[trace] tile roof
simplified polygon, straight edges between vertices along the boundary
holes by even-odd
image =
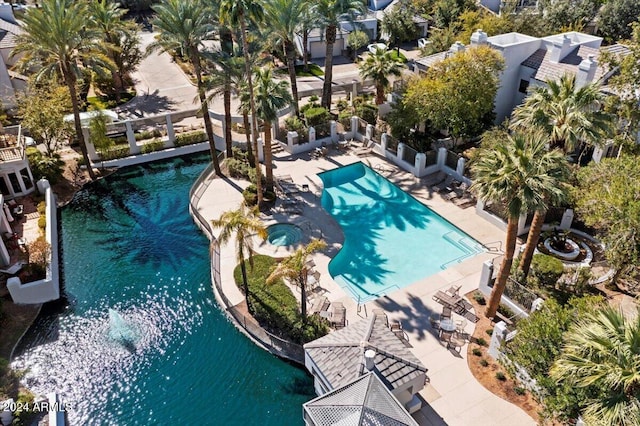
[[[304,345],[305,351],[313,360],[334,389],[352,381],[367,372],[363,353],[368,349],[373,349],[376,353],[374,360],[375,367],[384,382],[390,389],[394,389],[415,378],[420,375],[425,375],[427,370],[395,334],[388,328],[386,315],[374,315],[369,319],[364,319]]]
[[[23,29],[19,25],[13,24],[2,19],[0,19],[0,48],[12,48],[16,46],[16,36],[23,33]]]
[[[534,72],[531,78],[544,82],[548,80],[557,80],[565,74],[576,74],[580,63],[590,55],[594,55],[597,61],[600,53],[599,49],[586,46],[577,46],[558,63],[552,62],[549,59],[551,51],[544,49],[539,49],[522,62],[522,66],[534,69]],[[608,72],[602,64],[598,64],[593,81],[598,81]]]
[[[415,60],[416,63],[423,66],[427,69],[431,67],[435,64],[447,58],[449,53],[448,49],[447,51],[437,53],[421,58]]]

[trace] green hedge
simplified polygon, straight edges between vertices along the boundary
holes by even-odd
[[[377,120],[378,112],[378,107],[374,105],[363,103],[356,107],[356,115],[365,121],[370,124],[375,124]]]
[[[559,259],[545,254],[538,253],[533,256],[531,267],[531,273],[538,281],[540,285],[550,287],[556,287],[557,282],[564,272],[564,265]]]
[[[157,151],[164,149],[164,145],[162,141],[160,140],[154,140],[151,142],[149,142],[145,144],[141,147],[141,153],[145,154]]]
[[[323,107],[316,107],[308,109],[304,113],[305,119],[308,126],[315,126],[327,123],[331,119],[331,115],[327,109]]]
[[[144,131],[137,133],[134,134],[135,138],[136,142],[137,141],[152,139],[163,137],[161,131],[156,129],[157,130],[149,131]],[[125,137],[125,142],[126,140],[126,135]]]
[[[130,148],[128,144],[124,145],[115,145],[109,148],[105,151],[100,153],[100,156],[103,161],[105,161],[122,158],[126,157],[130,155]]]
[[[315,316],[308,317],[307,323],[303,324],[301,315],[299,311],[297,299],[283,281],[279,280],[271,285],[266,285],[266,279],[276,264],[276,260],[268,256],[256,255],[253,259],[253,269],[247,261],[247,271],[250,296],[249,297],[253,315],[260,324],[268,330],[297,343],[305,343],[327,334],[328,326],[325,319]],[[241,269],[239,265],[234,269],[234,277],[238,287],[242,290],[242,280]]]
[[[207,141],[207,134],[203,131],[195,131],[193,132],[183,133],[176,136],[174,144],[177,147],[181,146],[190,145]]]

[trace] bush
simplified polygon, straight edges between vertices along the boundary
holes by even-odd
[[[257,190],[256,185],[252,184],[243,190],[242,194],[244,199],[247,206],[253,206],[257,204]]]
[[[487,345],[487,341],[483,338],[478,338],[476,341],[477,344],[481,346],[486,347]]]
[[[227,168],[228,172],[230,176],[236,178],[249,179],[250,171],[252,169],[247,160],[241,160],[234,158],[230,158],[224,161]]]
[[[523,387],[521,386],[517,386],[513,389],[516,394],[521,396],[526,394],[526,389]]]
[[[42,215],[38,218],[37,226],[43,231],[45,230],[46,226],[46,216]]]
[[[554,287],[564,271],[564,265],[559,259],[542,253],[538,253],[533,256],[531,267],[531,274],[538,280],[539,284],[543,286]]]
[[[42,201],[38,203],[37,208],[37,212],[41,215],[45,214],[46,209],[46,205],[45,201]]]
[[[182,133],[176,136],[174,144],[176,147],[195,144],[208,141],[207,136],[204,131],[194,131],[190,132]]]
[[[331,119],[331,115],[327,109],[323,107],[314,107],[316,108],[311,108],[307,110],[304,114],[306,122],[308,126],[316,126],[327,123]]]
[[[506,381],[506,376],[503,372],[499,371],[495,374],[496,379],[498,379],[500,381]]]
[[[247,264],[247,274],[249,290],[249,297],[252,313],[261,326],[271,332],[282,336],[297,343],[305,343],[327,334],[328,330],[326,320],[317,316],[308,317],[306,323],[303,322],[298,307],[297,299],[283,281],[279,280],[270,285],[266,285],[266,278],[277,263],[274,258],[257,254],[253,259],[253,269]],[[234,277],[238,287],[242,289],[242,278],[239,264],[234,271]]]
[[[349,106],[348,101],[345,99],[339,99],[336,104],[336,107],[339,112],[341,112],[347,110]]]
[[[486,301],[484,295],[478,291],[475,291],[473,295],[473,299],[480,305],[486,305]]]
[[[346,110],[340,111],[338,115],[338,121],[346,128],[344,129],[349,129],[351,125],[351,118],[354,114],[348,109]]]
[[[38,180],[43,177],[48,180],[53,185],[61,179],[63,172],[64,163],[59,155],[55,153],[52,157],[47,156],[37,149],[35,148],[28,148],[26,152],[34,180]]]
[[[502,304],[501,303],[498,307],[497,311],[505,317],[510,319],[515,317],[515,313],[509,308],[506,306]]]
[[[310,109],[315,108],[319,108],[321,107],[319,103],[315,102],[309,102],[301,107],[300,110],[301,114],[303,114]]]
[[[485,359],[481,359],[479,362],[481,366],[486,367],[489,365],[488,361]]]
[[[313,103],[313,102],[317,102],[319,99],[320,98],[316,95],[312,95],[309,97],[309,101]]]
[[[285,121],[285,129],[288,131],[293,131],[297,132],[300,138],[304,140],[308,139],[308,129],[304,122],[297,117],[293,116],[294,117],[288,117]]]
[[[130,155],[130,148],[128,144],[124,145],[116,145],[109,148],[105,151],[100,153],[100,156],[103,161],[106,161],[126,157]]]
[[[487,329],[486,332],[487,335],[492,336],[493,332],[493,329]]]
[[[363,103],[356,108],[356,115],[363,119],[365,121],[370,124],[375,124],[377,120],[378,112],[378,108],[377,106],[365,103]]]
[[[141,153],[144,153],[142,154],[158,151],[164,149],[164,145],[162,141],[160,140],[152,140],[154,141],[144,144],[141,148]]]
[[[474,356],[478,356],[478,357],[482,356],[482,351],[478,348],[474,348],[472,351],[472,353]]]
[[[159,129],[155,129],[152,131],[143,131],[135,134],[135,137],[136,141],[139,141],[151,139],[158,138],[162,137],[162,133]]]

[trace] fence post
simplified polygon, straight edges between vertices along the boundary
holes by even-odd
[[[397,158],[401,161],[404,157],[405,144],[403,143],[398,143],[397,150]]]
[[[382,151],[383,153],[387,150],[388,144],[388,137],[389,137],[387,133],[383,133],[381,136],[380,144],[381,144]]]
[[[374,126],[371,124],[367,124],[365,137],[367,141],[370,141],[373,137],[374,130]]]
[[[420,177],[423,174],[426,167],[426,154],[424,153],[417,153],[415,158],[415,162],[414,167],[415,167],[414,174],[416,177]]]
[[[486,260],[482,265],[480,280],[479,285],[479,289],[485,296],[489,296],[491,292],[489,285],[493,276],[493,268],[494,268],[492,260]]]
[[[263,140],[261,137],[257,139],[258,153],[258,160],[261,162],[265,161],[264,160],[264,147]]]
[[[139,154],[141,151],[137,144],[134,132],[132,128],[131,122],[128,120],[125,122],[127,139],[129,146],[130,154]]]
[[[458,161],[456,167],[456,173],[457,173],[462,177],[464,176],[465,160],[465,158],[461,156],[458,159]]]
[[[310,127],[308,128],[309,138],[309,143],[314,143],[316,140],[316,131],[314,127]]]
[[[437,162],[438,170],[440,171],[444,171],[444,167],[446,163],[447,153],[447,149],[443,147],[438,148],[437,157]]]
[[[171,113],[166,115],[166,120],[167,132],[168,140],[163,143],[165,144],[163,144],[165,148],[170,148],[174,146],[174,144],[176,137],[171,117]],[[222,121],[223,133],[224,131],[224,121]]]
[[[356,135],[358,134],[359,122],[359,117],[355,116],[351,116],[351,139],[357,139]]]
[[[287,144],[291,151],[293,149],[294,141],[297,137],[298,139],[298,133],[294,131],[291,131],[287,132]]]
[[[337,143],[339,139],[338,140],[337,126],[337,122],[333,120],[331,120],[330,123],[330,131],[331,139],[332,143]]]
[[[495,324],[491,338],[488,350],[488,354],[493,358],[497,360],[501,358],[502,354],[500,351],[501,343],[505,340],[507,333],[507,327],[505,322],[501,321]]]

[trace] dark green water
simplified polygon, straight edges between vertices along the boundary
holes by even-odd
[[[23,382],[36,393],[59,392],[71,408],[68,414],[71,424],[148,425],[278,425],[301,424],[301,404],[314,396],[312,382],[305,373],[258,348],[232,326],[217,306],[211,287],[208,242],[193,223],[188,211],[188,191],[208,160],[207,156],[187,157],[124,169],[80,192],[61,213],[66,306],[41,316],[12,365],[29,370]],[[124,325],[109,320],[109,308],[119,312]]]

